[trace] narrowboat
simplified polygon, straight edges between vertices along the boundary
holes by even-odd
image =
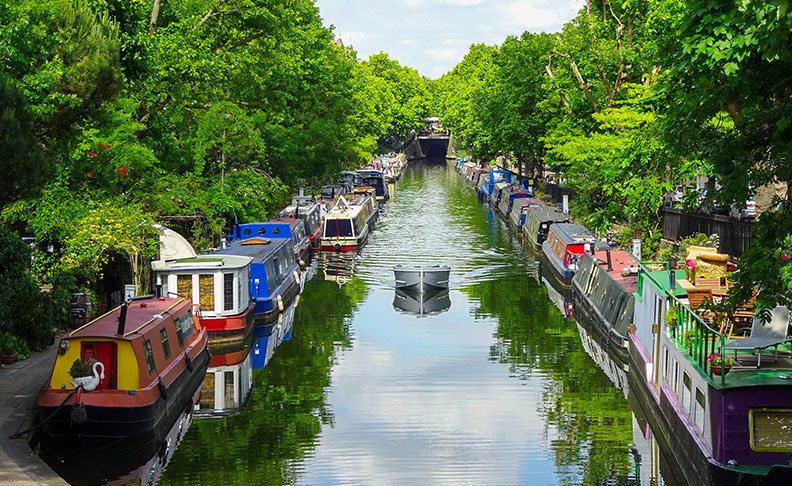
[[[570,223],[557,223],[550,227],[547,238],[542,245],[542,259],[545,278],[553,280],[561,287],[570,288],[573,275],[577,271],[582,254],[594,251],[597,240],[594,234],[582,225]]]
[[[375,189],[376,200],[380,203],[386,202],[389,198],[388,186],[386,183],[382,172],[378,170],[365,169],[361,169],[357,171],[361,178],[361,185],[371,187]]]
[[[475,166],[474,165],[469,172],[466,178],[467,183],[474,189],[478,187],[480,180],[484,180],[488,175],[489,171],[487,169]]]
[[[146,296],[134,298],[72,332],[59,342],[58,352],[49,381],[37,398],[37,412],[44,434],[50,438],[72,444],[77,448],[94,446],[105,441],[149,434],[162,438],[181,413],[196,401],[209,361],[206,329],[193,316],[191,300],[180,298]],[[75,378],[71,375],[76,367],[90,374],[86,377]]]
[[[199,255],[195,257],[152,262],[152,270],[155,276],[157,285],[161,286],[163,294],[182,297],[198,303],[201,314],[202,323],[207,330],[210,341],[234,337],[241,338],[250,329],[253,317],[254,304],[249,298],[248,283],[252,258],[232,255]]]
[[[310,242],[313,247],[319,246],[321,235],[322,218],[321,207],[313,196],[293,196],[290,204],[279,213],[279,218],[297,218],[303,221],[305,232]]]
[[[350,193],[353,189],[350,185],[337,183],[323,186],[320,191],[319,198],[317,202],[320,207],[320,219],[323,221],[327,213],[336,203],[339,197]],[[321,232],[320,234],[320,242],[321,240]]]
[[[531,198],[531,196],[526,189],[520,186],[512,185],[502,191],[496,209],[504,218],[508,219],[513,205],[515,201]]]
[[[628,365],[628,332],[633,319],[634,293],[637,288],[638,261],[627,252],[606,250],[593,255],[589,254],[582,255],[578,270],[572,279],[572,292],[573,298],[572,315],[575,320],[585,326],[590,334],[623,365]]]
[[[474,186],[477,188],[477,193],[480,200],[488,202],[493,198],[496,185],[500,184],[507,185],[511,184],[511,173],[505,170],[493,169],[481,175]]]
[[[734,339],[712,327],[691,309],[689,292],[680,284],[684,278],[684,270],[653,270],[639,263],[638,284],[635,296],[634,331],[629,334],[630,391],[641,408],[661,449],[673,464],[670,468],[683,484],[773,485],[792,484],[792,432],[792,362],[789,358],[788,326],[790,312],[785,306],[773,309],[768,324],[754,318],[751,337]],[[769,342],[759,343],[768,329],[779,329],[781,334],[776,344],[781,347],[775,361],[759,360],[751,346],[774,346]],[[737,359],[730,369],[715,368],[708,363],[715,354]],[[744,351],[739,341],[749,344]],[[741,351],[730,351],[735,346]]]
[[[215,346],[210,347],[212,357],[204,379],[199,400],[195,407],[196,417],[215,417],[236,415],[245,407],[253,389],[252,364],[252,357],[251,353],[255,336],[252,332],[244,342],[240,341],[231,345]]]
[[[183,237],[169,229],[162,227],[157,227],[160,231],[160,259],[152,262],[151,266],[157,287],[162,295],[185,298],[190,300],[199,306],[202,324],[206,329],[210,342],[222,339],[242,339],[250,331],[253,319],[254,305],[249,296],[248,285],[252,258],[242,256],[224,255],[196,255],[193,248]]]
[[[338,183],[345,184],[353,188],[363,185],[361,175],[354,171],[341,171],[338,176]]]
[[[514,200],[511,210],[508,215],[510,223],[515,227],[515,229],[521,233],[523,232],[523,226],[526,222],[527,215],[531,207],[543,206],[543,203],[538,199],[531,197],[524,198],[518,198]]]
[[[301,267],[310,261],[311,244],[305,233],[304,225],[301,220],[294,218],[277,218],[263,223],[249,223],[236,225],[234,229],[234,238],[239,241],[251,238],[258,238],[262,237],[266,239],[270,238],[277,239],[289,238],[292,242],[292,249],[295,258]]]
[[[343,252],[356,249],[363,245],[370,231],[377,213],[376,199],[372,189],[356,190],[349,202],[342,196],[333,209],[329,211],[325,219],[324,231],[321,243],[321,250],[331,250]]]
[[[235,229],[246,238],[231,242],[226,248],[219,250],[214,255],[238,255],[252,258],[249,281],[247,285],[251,299],[254,303],[253,326],[259,326],[274,321],[279,313],[298,295],[300,288],[300,268],[294,257],[292,240],[287,238],[270,238],[263,236],[252,237],[244,233],[257,233],[256,226],[241,225]],[[273,229],[270,225],[266,229]]]
[[[537,205],[527,209],[523,230],[525,244],[527,248],[537,253],[542,253],[542,245],[546,239],[551,225],[558,223],[564,223],[569,222],[569,217],[555,207],[544,205]]]

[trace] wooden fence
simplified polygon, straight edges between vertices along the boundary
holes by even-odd
[[[668,208],[663,209],[662,223],[663,237],[670,240],[675,241],[699,233],[703,233],[707,235],[718,234],[720,239],[719,252],[738,257],[751,247],[753,222],[746,220],[737,220],[726,216],[699,214],[691,214]]]

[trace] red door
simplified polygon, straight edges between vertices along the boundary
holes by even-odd
[[[114,366],[114,343],[108,342],[98,342],[96,345],[96,359],[104,365],[104,373],[105,377],[96,388],[99,390],[106,389],[115,387]]]

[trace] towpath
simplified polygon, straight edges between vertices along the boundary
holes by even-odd
[[[54,344],[25,360],[0,368],[0,484],[8,486],[46,485],[57,486],[68,485],[65,481],[52,471],[28,446],[27,436],[17,439],[9,439],[10,435],[30,427],[33,422],[35,402],[38,393],[49,377],[56,353]]]

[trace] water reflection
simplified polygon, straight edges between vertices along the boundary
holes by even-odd
[[[251,353],[254,337],[252,332],[246,340],[224,346],[210,346],[212,358],[203,383],[199,401],[195,408],[197,417],[214,417],[238,413],[245,405],[253,388],[252,373],[252,360]]]
[[[393,307],[398,310],[421,317],[438,314],[448,310],[451,306],[451,302],[448,289],[441,289],[431,290],[427,292],[420,292],[398,289],[394,289]]]
[[[152,486],[157,484],[192,422],[192,410],[189,406],[178,416],[171,427],[163,436],[151,435],[110,442],[99,448],[80,452],[62,448],[56,443],[42,442],[40,455],[54,471],[69,483],[76,486],[101,484],[116,485],[143,485]]]

